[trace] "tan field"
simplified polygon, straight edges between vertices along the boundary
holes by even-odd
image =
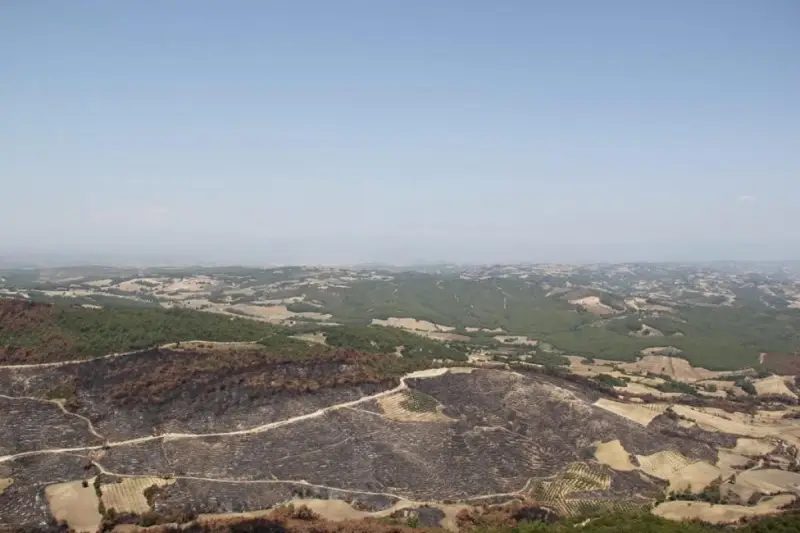
[[[693,462],[680,453],[673,451],[662,451],[647,456],[637,455],[636,457],[642,471],[654,477],[668,481],[672,484],[673,481],[679,481],[678,473]]]
[[[418,331],[413,331],[425,337],[430,338],[436,340],[447,342],[466,342],[470,340],[470,337],[463,335],[455,333],[440,332]]]
[[[784,377],[776,375],[761,379],[755,380],[754,379],[753,384],[759,396],[772,395],[777,395],[798,399],[797,395],[789,389],[786,383],[786,379],[795,379],[792,377]]]
[[[731,434],[757,438],[762,437],[778,437],[794,445],[800,444],[800,434],[796,425],[790,420],[781,420],[782,412],[771,412],[759,411],[755,417],[741,413],[728,413],[719,409],[709,408],[694,408],[676,404],[672,409],[679,415],[694,421],[703,429],[720,431]],[[740,453],[737,448],[733,452]]]
[[[247,304],[236,304],[230,307],[232,309],[249,316],[272,322],[279,322],[294,318],[305,318],[315,320],[321,320],[325,321],[331,319],[333,315],[311,312],[305,312],[297,313],[290,311],[284,306],[262,306]]]
[[[646,426],[656,417],[664,412],[667,406],[666,404],[648,404],[644,405],[623,403],[601,398],[594,403],[595,406],[602,408],[640,424]]]
[[[609,442],[598,444],[595,451],[595,457],[599,463],[606,465],[615,470],[622,471],[631,471],[637,469],[630,460],[629,455],[619,440],[614,440]]]
[[[424,320],[419,320],[411,318],[405,318],[391,317],[386,320],[373,319],[371,324],[394,327],[415,331],[438,332],[449,332],[454,330],[455,328],[438,324]]]
[[[13,484],[13,479],[11,478],[0,478],[0,494],[2,494],[7,488]]]
[[[705,489],[714,481],[720,478],[722,474],[721,469],[704,461],[699,461],[689,465],[676,472],[674,476],[670,481],[670,485],[669,489],[675,491],[682,491],[687,490],[694,493],[700,493]]]
[[[101,499],[106,509],[114,508],[117,512],[141,514],[151,510],[144,495],[144,491],[148,488],[154,486],[163,486],[174,483],[174,479],[168,480],[156,477],[138,477],[134,478],[125,478],[121,482],[104,485],[101,486]]]
[[[622,394],[643,395],[641,396],[651,395],[660,398],[673,398],[682,396],[681,393],[664,392],[654,388],[650,387],[638,382],[629,382],[626,386],[622,387],[623,386],[613,387],[617,392]]]
[[[773,443],[768,441],[748,438],[739,438],[732,452],[745,456],[757,456],[769,454],[775,449],[776,445]]]
[[[88,486],[83,488],[81,480],[65,483],[56,484],[45,487],[45,497],[51,512],[57,521],[65,521],[71,529],[78,533],[95,533],[102,520],[99,510],[99,502],[93,484],[94,478],[88,480]]]
[[[598,296],[587,296],[587,297],[569,300],[569,303],[584,307],[588,312],[598,316],[606,316],[614,314],[615,310],[609,306],[603,304]]]
[[[703,368],[694,367],[686,360],[681,358],[659,355],[646,355],[634,363],[623,363],[619,367],[629,372],[640,372],[644,373],[649,372],[667,375],[676,380],[687,382],[692,382],[707,379],[711,379],[723,373],[708,370]]]
[[[770,498],[766,498],[754,506],[729,505],[711,504],[706,502],[676,501],[663,502],[654,509],[653,513],[664,518],[678,521],[691,520],[700,520],[714,524],[726,524],[738,522],[742,518],[768,515],[779,513],[782,507],[791,503],[796,499],[794,495],[781,495]]]
[[[718,449],[718,459],[716,465],[726,476],[735,472],[737,468],[740,468],[747,464],[750,458],[724,449]]]
[[[800,495],[800,473],[798,473],[775,469],[761,469],[744,471],[737,475],[736,484],[758,491],[765,494],[774,494],[784,492],[793,492]]]

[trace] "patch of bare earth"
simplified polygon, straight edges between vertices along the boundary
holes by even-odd
[[[606,465],[615,470],[622,471],[630,471],[638,469],[631,461],[628,453],[618,439],[612,441],[598,444],[595,451],[595,457],[599,463]]]
[[[602,303],[598,296],[588,296],[586,297],[569,300],[569,303],[581,307],[590,313],[599,316],[608,316],[614,314],[615,310],[611,307]]]
[[[775,375],[761,379],[755,380],[754,379],[753,384],[757,392],[758,396],[782,396],[791,398],[796,400],[799,397],[795,393],[788,388],[786,381],[788,379],[794,380],[794,376],[786,377]]]
[[[95,533],[102,520],[99,510],[99,501],[93,485],[94,478],[89,480],[85,488],[81,480],[56,484],[45,487],[45,497],[51,513],[57,521],[64,521],[73,530],[77,533]]]
[[[698,367],[694,367],[686,360],[681,358],[659,355],[644,355],[641,359],[632,363],[623,363],[619,367],[629,372],[654,373],[667,375],[674,379],[679,381],[690,382],[706,379],[711,379],[722,374],[721,372],[717,372]]]
[[[420,320],[412,318],[405,318],[391,317],[385,320],[377,319],[372,319],[372,324],[399,328],[414,331],[437,332],[452,332],[455,328],[438,324],[424,320]]]
[[[779,513],[783,507],[792,503],[796,497],[792,495],[785,494],[765,499],[753,506],[710,504],[706,502],[690,501],[673,501],[665,502],[657,506],[652,512],[658,516],[675,521],[698,520],[715,524],[728,524],[735,523],[744,518],[769,515]]]
[[[785,492],[791,492],[800,495],[800,473],[776,469],[761,469],[757,470],[747,470],[737,475],[736,484],[744,486],[765,494],[775,494]]]
[[[333,315],[313,312],[303,312],[297,313],[290,311],[284,306],[280,305],[274,306],[262,306],[247,304],[235,304],[228,309],[235,314],[241,314],[267,321],[274,322],[280,322],[294,318],[301,318],[325,321],[331,319]]]
[[[0,478],[0,495],[10,486],[14,483],[12,478]]]

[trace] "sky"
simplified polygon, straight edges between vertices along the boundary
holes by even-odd
[[[458,261],[463,262],[561,262],[741,259],[800,259],[800,3],[795,0],[560,1],[512,0],[291,0],[153,0],[117,1],[5,0],[0,9],[0,256],[35,254],[122,262],[136,259],[164,263],[252,264]]]

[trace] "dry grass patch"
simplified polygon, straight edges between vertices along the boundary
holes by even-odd
[[[694,367],[685,359],[663,355],[645,355],[640,359],[633,363],[624,363],[619,366],[629,372],[635,371],[644,373],[649,372],[660,374],[665,374],[678,381],[691,382],[707,379],[711,379],[723,373],[708,370],[703,368]]]
[[[795,399],[798,399],[798,396],[788,388],[785,377],[776,375],[765,378],[752,381],[758,396],[773,395],[783,396]],[[792,376],[788,379],[794,379]]]
[[[657,506],[652,512],[658,516],[675,521],[698,520],[714,524],[729,524],[738,522],[742,518],[761,516],[780,513],[783,507],[792,503],[796,497],[792,495],[781,495],[771,498],[766,498],[754,506],[729,505],[711,504],[706,502],[690,501],[673,501],[665,502]]]
[[[569,300],[569,303],[582,307],[588,312],[597,316],[606,316],[614,314],[616,311],[611,307],[602,303],[599,296],[588,296],[586,297]]]
[[[12,485],[14,481],[13,478],[0,478],[0,495],[10,486]]]
[[[601,464],[606,465],[615,470],[622,471],[631,471],[637,469],[631,461],[628,453],[618,439],[612,441],[598,444],[595,451],[595,458]]]
[[[704,461],[700,461],[691,464],[683,468],[676,472],[674,477],[670,481],[670,485],[669,489],[675,491],[689,491],[695,493],[700,493],[705,489],[714,481],[721,477],[723,473],[721,469]]]
[[[716,465],[725,475],[729,475],[735,471],[745,466],[748,462],[749,458],[725,449],[718,449],[718,457]]]
[[[273,322],[281,322],[293,318],[302,318],[316,320],[326,321],[331,319],[333,315],[313,312],[304,312],[296,313],[288,310],[286,306],[281,305],[271,306],[261,306],[249,304],[235,304],[229,308],[234,314],[238,313],[257,318],[263,320]]]
[[[57,521],[65,521],[71,529],[78,533],[95,533],[103,519],[98,510],[100,504],[93,485],[94,479],[93,477],[84,488],[82,480],[56,484],[45,487],[45,497],[51,513]]]
[[[606,410],[640,424],[646,427],[655,418],[666,410],[667,404],[631,404],[618,402],[604,398],[601,398],[594,403],[595,406]]]
[[[759,456],[768,454],[775,450],[776,445],[772,442],[766,441],[766,440],[746,438],[738,438],[735,446],[732,451],[735,453],[745,456]]]
[[[671,398],[683,396],[681,393],[665,392],[648,386],[638,382],[629,382],[625,387],[613,387],[619,393],[645,396],[650,395],[659,398]]]
[[[775,469],[762,469],[760,470],[750,470],[742,472],[736,476],[736,484],[746,487],[765,494],[774,494],[784,492],[793,492],[800,495],[800,473],[786,471]]]
[[[124,478],[120,483],[113,483],[101,486],[101,499],[106,509],[114,508],[118,512],[125,512],[137,514],[145,513],[151,509],[144,495],[144,491],[148,488],[154,486],[160,487],[174,483],[174,480],[168,480],[156,477],[138,477],[134,478]]]
[[[449,332],[454,330],[455,328],[438,324],[424,320],[419,320],[412,318],[405,318],[391,317],[385,320],[375,319],[372,320],[372,324],[399,328],[413,331],[442,332]]]

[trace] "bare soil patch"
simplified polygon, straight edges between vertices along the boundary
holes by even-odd
[[[736,482],[737,485],[742,485],[765,494],[774,494],[784,492],[793,492],[800,495],[800,473],[786,471],[775,469],[761,469],[757,470],[747,470],[737,475]]]
[[[687,360],[675,357],[655,355],[646,355],[636,362],[622,364],[619,366],[627,371],[648,372],[667,375],[676,380],[687,382],[692,382],[704,379],[710,379],[720,375],[723,373],[708,370],[703,368],[693,367]]]
[[[598,296],[589,296],[581,298],[569,300],[569,303],[582,307],[588,312],[600,316],[606,316],[614,314],[616,311],[611,307],[602,303]]]
[[[778,375],[775,375],[753,381],[758,396],[774,396],[774,395],[792,398],[796,400],[799,397],[795,393],[788,388],[786,381],[788,379],[794,380],[793,376],[788,378]]]
[[[45,497],[51,512],[57,521],[65,521],[71,529],[79,533],[95,533],[103,518],[98,511],[99,503],[93,484],[95,478],[91,478],[85,488],[81,480],[56,484],[45,487]]]
[[[781,508],[792,503],[796,497],[792,495],[781,495],[762,500],[758,505],[752,506],[711,504],[706,502],[690,501],[671,501],[660,504],[652,511],[658,516],[675,521],[698,520],[715,524],[728,524],[735,523],[744,518],[774,514],[781,512]]]
[[[14,480],[11,478],[0,478],[0,495],[10,486],[12,485]]]
[[[636,457],[642,471],[654,477],[672,482],[680,480],[679,473],[693,462],[681,453],[669,450],[665,450],[649,455],[637,455]]]
[[[700,493],[714,481],[720,477],[722,473],[721,469],[704,461],[700,461],[691,464],[679,470],[670,481],[670,490],[677,491],[687,490],[694,493]]]
[[[599,444],[598,444],[595,451],[595,457],[599,463],[606,465],[615,470],[622,471],[632,471],[638,468],[632,464],[629,454],[618,439]]]
[[[391,317],[386,320],[373,319],[371,324],[394,327],[415,331],[438,332],[449,332],[455,330],[455,328],[438,324],[424,320],[420,320],[412,318],[405,318]]]
[[[774,443],[765,440],[746,438],[739,438],[734,449],[732,451],[735,453],[746,456],[759,456],[771,453],[776,447]]]

